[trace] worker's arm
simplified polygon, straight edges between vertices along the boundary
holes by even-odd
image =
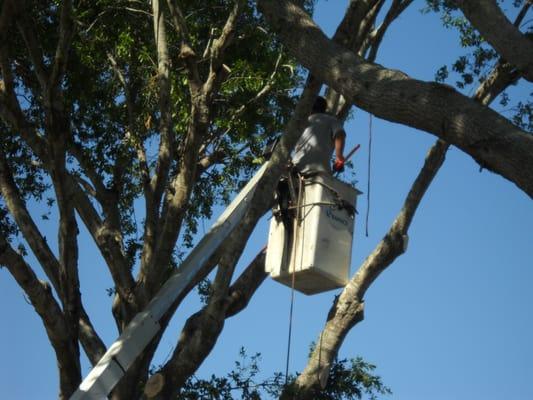
[[[344,151],[346,134],[344,130],[341,130],[336,133],[334,140],[335,158],[333,169],[335,172],[339,172],[343,171],[344,167]]]
[[[343,160],[344,162],[344,151],[346,134],[344,130],[340,130],[337,134],[334,140],[335,146],[335,155],[337,160]]]

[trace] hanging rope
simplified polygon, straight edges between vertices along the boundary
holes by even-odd
[[[370,203],[371,178],[371,162],[372,140],[372,114],[369,114],[369,135],[368,150],[367,183],[367,206],[365,222],[365,229],[366,237],[369,237],[368,228],[369,223]]]
[[[296,269],[295,260],[296,242],[297,234],[299,230],[301,214],[302,204],[302,198],[303,178],[298,174],[298,189],[296,213],[296,225],[293,231],[291,258],[291,262],[289,266],[292,264],[293,268],[291,280],[291,295],[289,316],[289,320],[288,339],[286,359],[285,381],[285,385],[289,384],[288,383],[288,376],[290,357],[292,330],[293,313],[294,305],[295,283],[295,273]]]

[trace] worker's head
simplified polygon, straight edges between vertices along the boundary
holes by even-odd
[[[318,96],[315,101],[312,109],[312,113],[325,113],[327,109],[327,102],[325,98],[320,96]]]

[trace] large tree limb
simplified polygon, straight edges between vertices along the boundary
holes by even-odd
[[[374,62],[375,59],[385,33],[396,18],[411,4],[413,0],[394,0],[387,11],[383,21],[379,27],[372,30],[365,30],[366,36],[358,35],[358,40],[353,41],[348,49],[364,57],[369,61]],[[328,90],[328,102],[333,105],[332,110],[339,119],[344,120],[347,116],[352,104],[346,101],[346,99],[336,92]],[[363,18],[364,23],[360,23],[358,19],[352,19],[356,17],[361,18],[356,15],[351,15],[347,12],[341,24],[348,26],[369,25],[369,22],[375,23],[376,16],[382,4],[377,4],[368,10],[369,15]],[[336,34],[333,39],[336,43],[340,44]],[[370,50],[369,54],[365,57],[369,48]],[[337,31],[340,32],[340,25]]]
[[[60,143],[65,137],[64,125],[55,126],[53,122],[49,128],[51,148],[51,176],[56,197],[59,216],[58,240],[59,244],[59,279],[60,287],[59,296],[62,302],[69,340],[73,342],[70,347],[71,355],[78,358],[77,373],[81,374],[79,362],[79,349],[78,345],[79,333],[79,324],[81,308],[81,296],[79,287],[78,264],[78,245],[77,240],[78,228],[75,216],[73,195],[67,182],[68,176],[66,169],[66,151],[64,143]],[[65,393],[68,397],[76,388],[69,393]]]
[[[154,246],[144,246],[139,278],[145,292],[145,297],[149,298],[161,284],[161,277],[163,273],[170,265],[171,258],[188,204],[194,182],[197,175],[197,159],[201,144],[208,131],[210,120],[213,96],[217,91],[222,81],[224,74],[220,69],[210,70],[206,80],[199,88],[197,83],[189,82],[192,103],[189,122],[186,136],[181,148],[177,174],[171,181],[167,195],[164,201],[163,208],[158,224],[158,239]],[[243,2],[239,0],[235,4],[227,20],[221,35],[213,46],[216,51],[216,62],[221,64],[225,49],[230,44],[237,19]],[[176,23],[183,32],[183,22],[178,18]],[[179,10],[173,3],[169,2],[170,7]]]
[[[424,165],[416,179],[406,199],[403,207],[389,231],[375,249],[366,259],[356,274],[350,281],[343,291],[328,315],[328,319],[305,369],[295,382],[296,395],[285,392],[280,399],[313,399],[315,392],[319,392],[325,384],[330,368],[346,335],[355,324],[363,319],[364,304],[363,297],[370,284],[400,255],[406,250],[408,229],[418,206],[425,192],[444,161],[444,157],[449,145],[439,140],[429,152]]]
[[[408,229],[423,195],[442,164],[446,152],[449,145],[442,141],[437,141],[430,151],[423,167],[413,185],[406,199],[403,207],[393,223],[388,233],[364,262],[329,312],[327,322],[317,341],[318,345],[313,352],[304,371],[297,379],[294,384],[300,399],[312,398],[313,392],[318,390],[325,385],[330,368],[347,333],[359,322],[363,319],[364,303],[364,294],[373,281],[399,256],[406,250],[408,238]],[[497,65],[491,74],[489,80],[480,86],[475,95],[474,100],[484,105],[488,105],[508,86],[518,78],[504,67]],[[287,397],[288,392],[281,397]]]
[[[247,238],[260,217],[264,214],[271,204],[272,195],[275,186],[285,168],[290,152],[299,137],[305,126],[310,109],[320,88],[319,82],[312,80],[303,91],[301,98],[280,142],[272,155],[270,172],[265,172],[263,180],[256,189],[251,205],[238,229],[227,238],[222,246],[224,257],[220,262],[228,267],[233,266],[241,253]],[[222,296],[219,291],[218,301],[214,300],[209,308],[210,313],[203,313],[216,321],[223,322],[224,317],[220,316],[227,312],[231,313],[237,311],[242,305],[232,302],[233,306],[225,308],[223,299],[228,297]],[[175,364],[187,363],[189,372],[193,373],[201,361],[208,354],[215,342],[222,325],[210,332],[207,337],[214,342],[203,350],[200,360],[193,359],[193,363],[181,356],[185,353],[180,350],[180,354],[173,358]],[[176,390],[170,384],[165,390]],[[173,363],[169,363],[168,369],[174,369]],[[179,379],[186,379],[185,375],[180,375]],[[171,373],[168,378],[173,380]],[[194,317],[189,324],[193,324]],[[161,388],[155,391],[159,393]]]
[[[483,166],[513,182],[532,198],[533,196],[533,136],[519,129],[497,113],[479,104],[444,85],[416,80],[399,71],[391,70],[369,62],[330,41],[304,11],[287,0],[258,0],[258,6],[293,55],[318,78],[343,95],[347,100],[381,118],[400,123],[431,133],[463,150]]]
[[[74,195],[73,200],[77,211],[102,255],[111,274],[115,287],[117,293],[123,301],[133,307],[134,312],[136,309],[136,300],[134,295],[135,283],[121,249],[121,239],[115,235],[115,231],[108,226],[101,218],[88,198],[76,184],[75,179],[69,176],[69,184]],[[131,312],[127,313],[121,312],[120,317],[127,319],[133,316]],[[123,328],[124,320],[119,325],[119,329]]]
[[[94,188],[95,198],[102,207],[105,219],[101,221],[88,199],[84,199],[85,195],[69,174],[70,190],[75,193],[74,198],[77,210],[85,214],[90,213],[92,218],[82,218],[85,223],[109,266],[110,270],[114,271],[115,283],[119,288],[118,293],[125,299],[130,298],[133,284],[133,278],[129,272],[129,267],[123,249],[123,238],[121,230],[119,203],[116,190],[108,190],[103,182],[103,178],[97,172],[91,162],[84,153],[81,145],[69,139],[68,144],[68,150],[77,160],[84,174],[88,176]],[[128,297],[124,297],[124,292],[129,292]]]
[[[159,0],[152,1],[154,32],[155,41],[157,49],[158,68],[157,75],[159,86],[159,111],[161,115],[160,127],[161,135],[156,172],[152,180],[152,187],[154,194],[155,203],[158,205],[163,193],[168,177],[168,173],[173,156],[174,146],[174,139],[171,121],[170,98],[170,63],[165,23],[165,14],[162,9]],[[150,210],[151,214],[154,211]]]
[[[153,237],[147,237],[150,231],[145,230],[145,241],[151,239],[153,244],[144,246],[140,272],[138,279],[141,283],[145,298],[149,299],[162,284],[161,278],[171,265],[171,259],[182,224],[196,175],[198,151],[202,140],[208,130],[209,118],[209,108],[205,101],[205,95],[193,101],[190,120],[181,157],[179,163],[179,173],[174,177],[169,185],[169,189],[164,201],[162,212],[157,224],[157,237],[155,233],[155,225]],[[201,106],[197,107],[196,101],[200,102]]]
[[[357,54],[361,54],[370,30],[375,23],[376,17],[383,6],[385,2],[382,0],[365,0],[363,1],[351,1],[342,20],[338,26],[332,39],[336,43],[352,51]],[[341,120],[345,120],[352,105],[351,103],[346,102],[346,100],[340,93],[328,88],[326,94],[326,96],[331,112]]]
[[[60,398],[67,398],[77,387],[81,379],[81,374],[76,346],[76,343],[72,341],[67,323],[59,305],[55,300],[48,285],[38,279],[32,269],[4,238],[0,236],[0,265],[5,265],[11,274],[26,294],[43,322],[49,339],[54,349],[58,363],[60,383]]]
[[[175,149],[174,133],[172,127],[170,103],[170,63],[165,23],[165,16],[159,0],[152,1],[154,37],[157,49],[158,68],[157,73],[159,89],[160,133],[160,139],[157,163],[154,174],[151,180],[151,193],[146,199],[145,206],[146,214],[144,226],[144,240],[141,259],[141,268],[140,277],[145,283],[142,295],[145,302],[149,299],[151,292],[146,290],[146,282],[150,282],[149,286],[158,280],[160,271],[168,266],[170,259],[170,254],[163,264],[158,266],[155,260],[160,229],[158,221],[160,216],[161,200],[169,178],[169,172]]]
[[[32,250],[54,288],[59,291],[59,266],[57,260],[27,209],[25,203],[19,193],[15,183],[7,161],[4,152],[0,150],[0,191],[10,213],[12,215],[24,238]]]
[[[512,23],[508,20],[495,0],[454,0],[457,5],[472,24],[503,58],[520,70],[525,79],[533,83],[533,40],[524,34]]]
[[[520,77],[519,71],[508,63],[500,61],[491,72],[487,78],[478,88],[473,98],[481,104],[486,106],[492,102],[492,100],[505,90],[509,86],[517,82]]]
[[[59,292],[60,288],[59,283],[59,263],[49,247],[45,239],[41,234],[17,190],[3,153],[0,153],[0,188],[5,201],[11,214],[14,218],[25,239],[51,282],[54,289]],[[80,317],[80,339],[88,356],[93,362],[98,360],[105,351],[105,346],[94,330],[89,318],[82,306]]]

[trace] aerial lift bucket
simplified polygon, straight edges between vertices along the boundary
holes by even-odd
[[[357,196],[362,192],[326,173],[317,173],[302,179],[299,199],[292,202],[290,226],[284,221],[279,207],[274,208],[270,226],[265,268],[272,278],[281,283],[308,295],[314,294],[342,287],[348,284],[355,219],[355,211]]]

